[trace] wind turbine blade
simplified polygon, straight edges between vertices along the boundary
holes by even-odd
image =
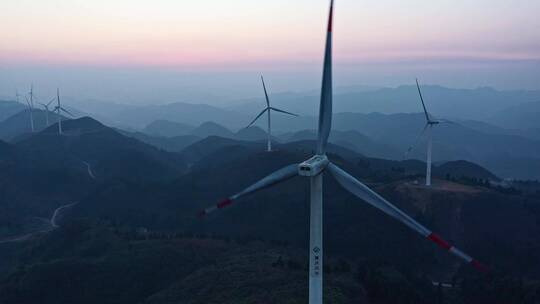
[[[282,110],[272,107],[270,107],[270,109],[275,111],[290,115],[298,117],[299,115],[289,112]]]
[[[320,105],[319,114],[318,133],[317,154],[325,154],[327,144],[331,129],[332,121],[332,40],[333,18],[333,8],[334,1],[332,0],[331,3],[329,16],[328,20],[327,35],[326,41],[323,74]]]
[[[29,109],[32,109],[32,106],[30,101],[26,95],[25,98],[27,103],[27,107],[28,105]]]
[[[218,209],[224,208],[232,204],[233,202],[242,197],[253,193],[272,186],[282,182],[290,179],[298,175],[298,164],[292,164],[276,171],[265,177],[259,181],[236,194],[222,201],[215,205],[205,209],[198,214],[201,216],[205,216],[210,213]]]
[[[415,149],[419,142],[421,137],[425,134],[426,131],[430,124],[426,123],[424,128],[423,129],[416,138],[413,145],[410,146],[407,150],[403,157],[403,159],[406,159],[410,153],[411,151]]]
[[[261,79],[264,91],[266,103],[267,103],[267,108],[269,108],[270,107],[270,103],[267,91],[264,80],[263,76],[261,74]]]
[[[459,124],[453,121],[445,119],[438,119],[437,122],[441,123],[445,123],[455,125],[459,125]]]
[[[420,87],[418,81],[418,79],[416,79],[416,83],[418,91],[421,101],[425,115],[427,121],[429,122],[431,121],[424,102]]]
[[[52,103],[53,102],[56,100],[56,97],[52,99],[47,103],[47,106],[50,106]]]
[[[75,117],[73,114],[64,108],[62,107],[60,107],[60,110],[73,117]]]
[[[388,215],[401,222],[413,230],[460,258],[479,270],[485,272],[487,269],[479,262],[450,244],[439,236],[428,229],[413,219],[398,208],[389,202],[365,185],[335,165],[331,163],[329,163],[328,168],[339,184],[351,193],[376,208],[382,211]]]
[[[248,128],[254,124],[267,110],[268,112],[268,108],[265,109],[261,112],[256,117],[246,128]]]

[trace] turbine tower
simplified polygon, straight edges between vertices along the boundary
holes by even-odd
[[[422,105],[426,120],[426,123],[424,129],[420,135],[421,137],[427,131],[427,141],[428,139],[427,148],[426,173],[426,186],[431,186],[431,180],[432,158],[432,151],[433,131],[433,127],[441,123],[441,121],[433,118],[428,112],[424,102],[420,87],[417,78],[416,83],[418,91]]]
[[[57,112],[58,118],[58,125],[59,135],[62,135],[62,117],[61,112],[65,112],[67,114],[71,116],[74,116],[70,112],[61,106],[59,91],[59,88],[57,88],[57,105],[54,110]]]
[[[45,110],[46,116],[46,125],[48,128],[49,124],[49,114],[50,110],[49,109],[50,105],[54,102],[56,98],[53,98],[46,104],[38,102]]]
[[[254,124],[264,113],[267,113],[267,151],[270,152],[272,151],[271,142],[271,111],[274,111],[298,117],[298,115],[293,113],[288,112],[280,109],[275,108],[270,106],[270,103],[266,87],[263,76],[261,76],[261,79],[264,91],[266,103],[266,108],[257,115],[256,118],[245,128],[248,128]]]
[[[20,96],[21,96],[18,92],[18,90],[16,90],[15,95],[17,104],[18,103],[20,103]]]
[[[328,160],[325,152],[331,128],[332,108],[332,32],[333,0],[330,7],[324,64],[319,117],[317,154],[310,159],[300,164],[292,164],[271,174],[240,192],[202,211],[199,216],[205,216],[211,212],[229,206],[242,197],[285,181],[297,176],[310,177],[310,222],[309,273],[309,304],[323,304],[323,246],[322,231],[323,225],[322,203],[323,175],[325,171],[329,171],[340,185],[351,193],[379,210],[401,222],[413,230],[480,270],[486,270],[479,262],[450,244],[434,233],[410,217],[362,183]]]

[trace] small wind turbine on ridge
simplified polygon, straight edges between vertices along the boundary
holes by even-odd
[[[38,103],[45,109],[46,117],[46,126],[49,126],[49,111],[50,113],[49,107],[55,100],[57,98],[53,98],[46,104],[39,102]]]
[[[271,107],[270,102],[267,91],[263,76],[261,76],[261,79],[264,91],[266,103],[266,108],[257,115],[256,118],[245,128],[248,128],[254,124],[264,113],[267,113],[267,151],[270,152],[272,151],[271,140],[271,111],[274,111],[282,113],[293,116],[298,117],[298,115],[293,113],[288,112],[274,107]]]
[[[28,108],[29,109],[30,119],[31,132],[33,133],[35,129],[34,128],[33,110],[34,106],[33,98],[34,100],[33,88],[33,84],[31,84],[30,93],[29,91],[30,99],[26,96],[25,97]]]
[[[62,135],[62,117],[61,112],[64,112],[69,115],[73,117],[74,115],[64,108],[61,105],[59,90],[59,88],[57,88],[57,105],[54,110],[55,111],[57,112],[58,118],[58,127],[59,135]]]
[[[406,153],[406,156],[411,152],[418,142],[421,137],[427,132],[427,149],[426,172],[426,179],[425,183],[428,187],[432,185],[432,157],[433,135],[433,127],[439,124],[447,122],[448,123],[452,123],[451,121],[438,119],[434,118],[427,110],[419,84],[418,79],[416,79],[416,84],[419,95],[423,109],[425,115],[426,121],[424,128],[418,136],[413,146],[409,147]]]

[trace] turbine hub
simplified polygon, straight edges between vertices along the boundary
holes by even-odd
[[[316,155],[298,165],[298,172],[300,176],[305,176],[310,177],[315,176],[321,173],[328,165],[329,161],[326,155]]]

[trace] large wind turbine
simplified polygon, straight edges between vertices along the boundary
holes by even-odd
[[[240,192],[202,211],[199,215],[204,216],[216,210],[229,206],[242,197],[298,176],[310,177],[310,242],[309,253],[310,257],[309,266],[309,304],[321,304],[323,300],[323,251],[322,228],[323,220],[322,207],[323,173],[328,170],[342,187],[369,204],[401,222],[413,230],[480,270],[486,269],[479,262],[450,244],[434,233],[410,217],[362,183],[329,161],[325,153],[329,135],[331,130],[332,108],[332,38],[333,0],[332,0],[330,10],[327,35],[319,116],[317,154],[310,159],[300,164],[292,164],[271,174]]]
[[[46,104],[39,102],[38,103],[45,109],[46,117],[46,126],[49,126],[49,111],[50,113],[49,107],[55,100],[57,98],[53,98]]]
[[[65,112],[67,114],[71,116],[74,116],[70,112],[61,106],[59,91],[59,88],[57,88],[57,105],[54,110],[57,112],[58,118],[58,125],[59,135],[63,134],[62,133],[62,117],[61,112]]]
[[[271,111],[274,111],[294,116],[299,116],[296,114],[292,113],[272,107],[271,108],[270,103],[268,95],[263,76],[261,76],[261,79],[264,91],[266,102],[267,107],[256,116],[256,118],[245,128],[248,128],[254,124],[266,111],[267,115],[267,123],[268,121],[267,130],[267,152],[271,152],[272,147],[271,146]]]

